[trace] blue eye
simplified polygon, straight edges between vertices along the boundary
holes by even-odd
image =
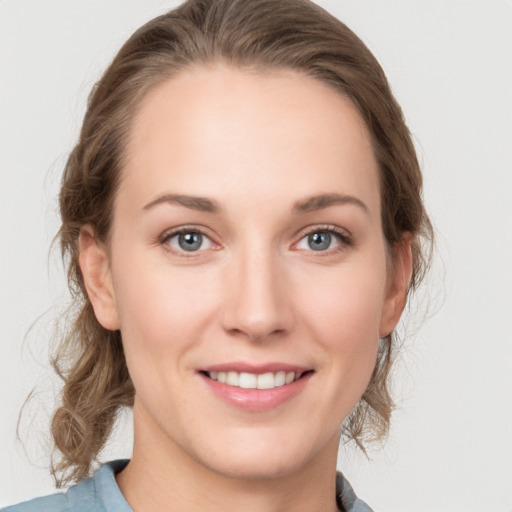
[[[168,238],[166,243],[171,246],[175,251],[195,252],[211,248],[212,246],[212,241],[207,236],[195,231],[184,232],[178,233],[169,237]]]
[[[331,231],[323,230],[318,230],[308,234],[301,239],[297,245],[297,248],[305,250],[310,250],[318,252],[334,249],[343,243],[343,239],[342,235]]]
[[[307,240],[308,246],[313,250],[317,251],[321,251],[329,249],[331,245],[332,237],[330,233],[324,232],[320,232],[318,233],[313,233],[307,236]]]

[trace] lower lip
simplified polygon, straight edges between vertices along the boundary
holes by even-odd
[[[247,389],[228,385],[209,378],[203,374],[199,374],[212,391],[216,395],[231,405],[241,409],[254,412],[271,410],[280,406],[287,402],[296,396],[302,391],[312,375],[312,372],[305,375],[299,379],[288,384],[270,389]]]

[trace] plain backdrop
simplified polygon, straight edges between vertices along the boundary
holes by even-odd
[[[318,2],[346,23],[364,40],[382,64],[413,132],[424,171],[426,202],[437,231],[437,257],[428,287],[421,296],[419,314],[413,315],[395,380],[397,409],[388,443],[380,450],[370,450],[370,461],[351,448],[340,451],[340,466],[361,497],[380,512],[512,512],[512,342],[512,269],[512,0],[325,0]],[[50,252],[50,244],[58,228],[56,195],[65,158],[76,139],[89,90],[125,39],[142,23],[177,4],[161,0],[0,0],[0,506],[52,492],[53,486],[49,476],[47,423],[57,384],[48,363],[53,326],[68,298],[57,248]],[[115,442],[109,445],[102,460],[130,455],[130,418],[128,413],[121,420]],[[15,439],[19,411],[30,391],[35,390],[20,423],[21,443]],[[423,307],[431,304],[426,320]]]

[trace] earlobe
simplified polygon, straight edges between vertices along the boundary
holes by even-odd
[[[408,289],[412,274],[412,262],[413,264],[411,241],[411,236],[404,236],[401,242],[397,244],[393,249],[393,259],[391,266],[388,287],[382,315],[379,335],[381,338],[390,334],[394,329],[398,323],[406,303]]]
[[[106,248],[97,240],[94,230],[91,226],[87,225],[81,228],[79,239],[79,263],[87,293],[93,307],[95,315],[99,323],[105,328],[111,330],[116,330],[120,327],[112,281],[111,273],[108,254]]]

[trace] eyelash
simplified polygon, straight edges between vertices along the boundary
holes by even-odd
[[[317,254],[317,256],[324,256],[331,255],[354,245],[352,237],[347,231],[332,225],[316,225],[305,229],[299,235],[300,239],[291,246],[296,248],[299,243],[309,236],[316,233],[327,233],[334,236],[340,242],[334,248],[316,251],[312,249],[298,249]],[[194,251],[178,250],[170,246],[169,241],[176,236],[187,234],[198,234],[208,239],[213,246],[218,246],[210,236],[202,229],[196,226],[184,226],[165,232],[159,239],[159,243],[163,246],[166,251],[176,254],[182,257],[195,257],[206,249]]]
[[[327,233],[337,238],[339,243],[336,247],[327,250],[315,251],[312,249],[306,250],[309,252],[316,253],[317,256],[328,256],[346,249],[354,245],[353,239],[350,233],[345,230],[333,225],[316,225],[306,228],[300,233],[298,242],[296,242],[292,245],[296,246],[303,240],[309,236],[316,233]]]
[[[204,251],[202,250],[194,251],[178,250],[170,246],[170,240],[175,237],[180,235],[191,234],[198,234],[208,239],[213,246],[219,245],[213,241],[212,237],[207,234],[204,230],[196,226],[182,226],[182,227],[165,232],[159,239],[159,243],[163,246],[166,251],[170,252],[182,257],[193,257]]]

